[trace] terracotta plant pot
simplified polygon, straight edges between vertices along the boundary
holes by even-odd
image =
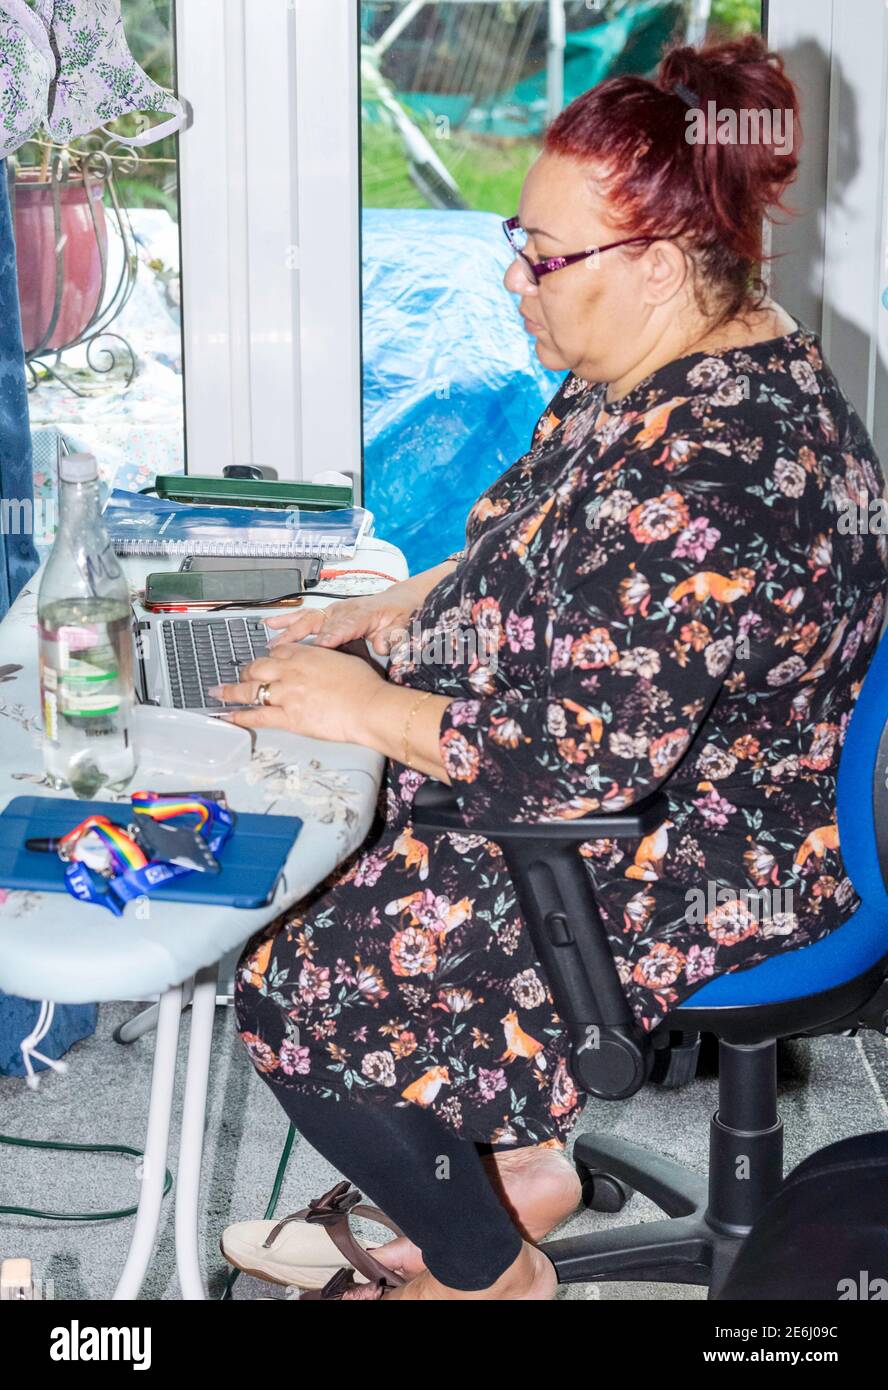
[[[102,293],[102,256],[107,263],[107,235],[102,182],[91,178],[87,190],[81,177],[74,176],[57,187],[61,219],[61,265],[62,283],[59,313],[48,342],[43,343],[52,322],[56,302],[58,265],[53,209],[54,186],[36,170],[23,169],[17,174],[15,188],[15,231],[23,336],[26,355],[42,344],[49,350],[59,350],[78,341],[97,311]],[[95,225],[88,205],[91,199]]]

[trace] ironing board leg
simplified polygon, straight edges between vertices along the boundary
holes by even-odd
[[[173,1097],[183,992],[180,985],[165,991],[159,1002],[148,1122],[142,1171],[141,1186],[133,1236],[124,1269],[113,1296],[118,1301],[137,1299],[154,1251],[163,1195]]]
[[[156,1028],[159,1005],[154,1003],[118,1027],[113,1034],[114,1041],[124,1045],[133,1043],[146,1033]],[[191,1001],[191,981],[186,981],[183,985],[182,1008],[185,1009]]]
[[[176,1258],[182,1299],[203,1301],[207,1296],[200,1269],[198,1221],[200,1180],[218,970],[217,962],[202,969],[195,978],[176,1188],[175,1217]]]

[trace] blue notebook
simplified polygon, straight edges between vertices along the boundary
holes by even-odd
[[[255,508],[193,505],[114,489],[103,512],[104,523],[116,554],[154,556],[177,555],[267,557],[275,558],[318,557],[325,559],[351,558],[364,537],[373,534],[373,515],[360,506],[319,512],[300,508]]]
[[[152,893],[152,900],[215,904],[248,909],[264,906],[272,900],[283,866],[303,823],[299,817],[238,813],[236,825],[219,855],[221,871],[217,874],[195,872],[176,879]],[[0,814],[0,888],[67,893],[64,878],[65,866],[57,854],[26,850],[25,841],[32,838],[58,838],[90,815],[103,815],[120,824],[127,824],[136,817],[128,802],[91,802],[70,798],[18,796]]]

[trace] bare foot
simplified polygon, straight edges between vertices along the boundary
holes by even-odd
[[[399,1288],[386,1292],[383,1296],[384,1300],[397,1299],[412,1301],[547,1301],[553,1299],[557,1288],[557,1279],[554,1266],[536,1246],[525,1242],[518,1257],[499,1279],[487,1289],[476,1291],[457,1290],[442,1284],[425,1270]]]
[[[531,1242],[539,1242],[578,1208],[582,1198],[582,1185],[573,1164],[563,1150],[534,1146],[526,1146],[517,1149],[500,1151],[483,1160],[499,1197],[523,1236]]]
[[[530,1242],[539,1242],[576,1209],[581,1202],[581,1183],[571,1161],[563,1151],[539,1146],[527,1146],[513,1150],[500,1151],[485,1157],[483,1161],[498,1196],[522,1235]],[[425,1270],[421,1250],[405,1237],[393,1240],[373,1250],[374,1257],[382,1264],[408,1277],[420,1275]]]

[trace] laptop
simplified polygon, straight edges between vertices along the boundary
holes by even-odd
[[[188,710],[210,715],[241,706],[223,702],[207,693],[209,688],[220,684],[236,684],[239,680],[239,668],[268,654],[268,642],[277,629],[267,629],[263,618],[281,614],[281,607],[270,609],[247,609],[235,614],[212,613],[202,609],[189,614],[133,612],[134,672],[138,703]],[[390,657],[373,652],[362,638],[341,645],[336,650],[365,659],[378,669],[386,669]]]
[[[135,684],[139,703],[208,713],[219,712],[232,707],[207,693],[211,686],[238,683],[240,667],[267,654],[272,630],[266,629],[260,610],[247,609],[237,614],[211,613],[201,609],[191,614],[156,613],[141,617],[134,611],[133,628]]]

